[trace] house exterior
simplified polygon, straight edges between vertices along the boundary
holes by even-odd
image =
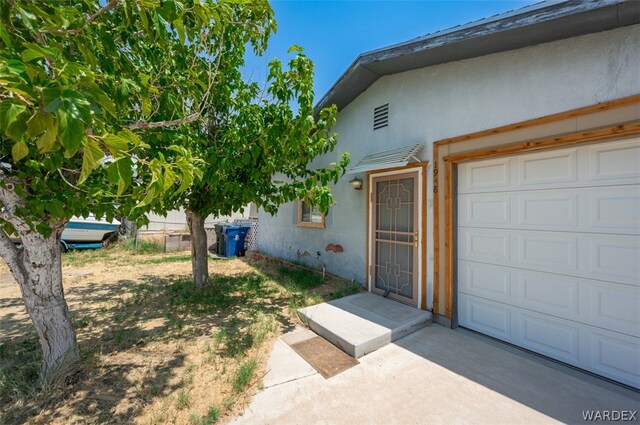
[[[630,386],[640,387],[640,139],[640,3],[605,0],[542,3],[360,55],[319,103],[319,107],[335,104],[340,108],[335,130],[339,140],[336,151],[316,160],[312,167],[327,164],[349,151],[352,169],[332,188],[336,204],[324,218],[298,203],[285,204],[274,217],[260,211],[259,249],[264,253],[308,264],[363,284],[368,290],[432,312],[438,324],[465,327]],[[355,179],[363,182],[361,191],[349,184]]]

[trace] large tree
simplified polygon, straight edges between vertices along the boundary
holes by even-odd
[[[245,10],[249,18],[245,23],[259,31],[273,19],[271,9],[265,1],[157,0],[0,0],[0,237],[0,252],[20,287],[25,305],[39,337],[43,353],[42,380],[55,379],[78,359],[78,347],[63,292],[59,243],[63,227],[72,216],[135,216],[150,210],[160,212],[175,206],[165,200],[176,200],[201,174],[198,156],[191,151],[194,138],[200,137],[210,114],[205,108],[216,95],[213,90],[220,73],[222,45],[213,43],[237,16],[236,9]],[[10,240],[11,233],[19,237],[19,248]]]
[[[342,175],[349,160],[347,154],[343,154],[340,160],[327,166],[309,169],[313,159],[334,149],[337,137],[329,131],[335,122],[336,107],[314,111],[313,62],[303,54],[300,47],[294,46],[289,50],[296,53],[285,70],[281,61],[274,59],[268,64],[268,74],[263,85],[245,79],[241,71],[245,65],[246,47],[253,47],[253,54],[261,55],[266,47],[269,36],[274,27],[265,20],[257,38],[253,27],[228,25],[212,42],[219,47],[219,78],[214,81],[213,90],[217,95],[208,99],[206,124],[201,137],[192,139],[192,150],[205,160],[201,165],[203,177],[185,193],[184,205],[192,240],[192,267],[196,286],[201,287],[208,279],[208,254],[204,223],[207,216],[229,215],[253,202],[273,214],[281,204],[298,199],[304,199],[326,211],[333,202],[330,186]],[[235,22],[243,22],[250,18],[243,9],[237,9]]]

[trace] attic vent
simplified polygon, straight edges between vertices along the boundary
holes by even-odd
[[[373,131],[388,126],[389,103],[382,105],[374,108]]]

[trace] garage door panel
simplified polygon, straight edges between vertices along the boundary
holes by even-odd
[[[640,138],[556,150],[552,150],[462,164],[458,167],[457,222],[457,272],[458,318],[461,325],[624,383],[640,388]]]
[[[547,314],[561,319],[584,323],[594,326],[631,335],[640,336],[640,287],[613,283],[549,273],[531,271],[468,261],[460,261],[458,272],[459,292],[464,294],[513,306],[536,313]]]
[[[586,241],[589,247],[589,253],[588,264],[586,268],[590,276],[597,279],[606,280],[634,285],[640,285],[639,279],[640,275],[640,245],[637,237],[630,237],[617,235],[599,236],[594,235]]]
[[[512,192],[493,192],[458,195],[458,226],[463,227],[514,229],[528,229],[542,231],[571,231],[585,233],[624,234],[640,234],[640,185],[626,185],[614,187],[581,188]]]
[[[461,214],[458,218],[459,225],[467,227],[509,227],[511,223],[511,196],[507,193],[491,193],[489,194],[473,194],[461,195],[458,200],[460,207]]]
[[[637,338],[627,336],[605,331],[598,330],[591,333],[591,360],[589,369],[597,373],[611,378],[632,386],[638,387],[640,382],[640,350],[638,346]]]
[[[467,294],[485,298],[493,299],[505,302],[509,302],[512,297],[511,292],[511,272],[508,268],[491,266],[480,263],[476,263],[467,261],[461,261],[459,271],[459,291]]]
[[[520,345],[546,355],[569,363],[574,364],[579,362],[579,339],[580,329],[578,324],[566,321],[561,321],[550,316],[536,314],[531,312],[524,312],[520,311],[517,315],[519,324],[520,334]]]
[[[518,203],[518,219],[517,223],[519,227],[532,227],[530,226],[542,227],[546,229],[558,228],[563,229],[572,228],[576,229],[579,225],[578,218],[578,192],[570,190],[562,191],[548,191],[524,192],[514,196]]]
[[[633,182],[637,183],[640,179],[640,144],[635,140],[631,141],[613,142],[600,145],[589,147],[589,180],[593,182],[598,182],[609,181],[615,184],[620,184],[624,182]]]
[[[484,333],[502,340],[510,340],[512,337],[511,325],[512,319],[512,309],[508,306],[460,293],[458,301],[460,306],[459,324]]]
[[[518,298],[515,304],[523,308],[564,318],[574,320],[579,320],[580,314],[579,304],[580,302],[579,297],[580,283],[579,279],[565,276],[541,273],[534,273],[526,271],[519,271],[517,279],[519,287],[517,292]]]
[[[468,228],[460,228],[458,237],[460,250],[459,255],[461,259],[492,262],[496,262],[504,264],[509,264],[510,258],[510,235],[509,231],[501,230],[491,230]]]
[[[532,268],[536,270],[564,273],[574,275],[578,273],[578,237],[569,234],[548,232],[517,232],[515,235],[519,249],[518,254],[518,261],[516,266],[524,268]]]
[[[634,336],[640,336],[640,287],[638,287],[600,282],[590,282],[589,292],[591,303],[590,308],[586,309],[589,313],[588,320],[590,324],[610,330],[614,330]]]
[[[588,198],[589,220],[588,224],[591,230],[603,232],[612,231],[622,231],[628,234],[640,234],[640,186],[634,185],[618,188],[595,189],[588,193]]]
[[[481,164],[471,163],[465,164],[461,164],[460,168],[464,170],[464,174],[465,178],[459,182],[459,194],[480,191],[486,191],[491,190],[506,189],[511,186],[510,167],[510,159],[506,158],[493,160],[485,161]]]
[[[578,181],[577,167],[577,153],[575,149],[567,149],[569,150],[555,151],[518,157],[519,183],[520,186],[538,186],[543,185],[547,188],[549,185],[558,184],[574,183]]]

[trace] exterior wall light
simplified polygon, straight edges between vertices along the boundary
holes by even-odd
[[[360,179],[356,177],[349,181],[349,182],[355,190],[361,190],[362,188],[363,181]]]

